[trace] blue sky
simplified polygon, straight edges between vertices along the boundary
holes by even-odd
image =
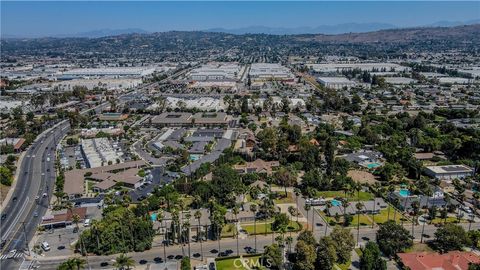
[[[226,28],[237,28],[258,25],[273,27],[294,27],[328,25],[347,23],[387,23],[399,26],[413,26],[424,25],[440,21],[466,21],[480,19],[480,1],[460,2],[462,1],[442,2],[429,1],[411,2],[377,1],[372,2],[346,1],[328,2],[324,1],[316,2],[276,2],[272,1],[264,2],[218,2],[185,1],[175,2],[151,1],[146,2],[134,1],[72,2],[74,1],[52,2],[5,1],[1,0],[1,27],[2,35],[30,36],[40,36],[76,33],[108,28],[113,29],[138,28],[150,31],[187,30],[200,30],[219,27]]]

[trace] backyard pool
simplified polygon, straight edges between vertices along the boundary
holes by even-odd
[[[367,168],[370,169],[375,168],[381,166],[381,164],[377,163],[369,163],[368,165],[367,163]]]
[[[399,195],[403,197],[407,197],[411,194],[410,193],[408,189],[400,189],[399,191]]]
[[[202,155],[198,154],[191,154],[190,156],[190,160],[192,161],[196,161],[200,159]]]
[[[332,206],[341,206],[342,205],[341,201],[334,199],[332,199],[331,202]]]
[[[156,221],[157,217],[157,212],[156,214],[155,212],[150,215],[152,221]]]

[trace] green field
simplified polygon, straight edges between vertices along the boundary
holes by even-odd
[[[388,219],[388,208],[380,211],[380,213],[375,215],[373,219],[372,215],[361,214],[358,219],[358,215],[352,215],[353,219],[349,227],[356,227],[360,221],[360,226],[371,226],[373,221],[377,224],[385,223]],[[321,216],[330,224],[336,223],[334,224],[343,225],[343,220],[341,216],[339,221],[338,224],[333,216],[328,216],[322,211],[318,211]],[[396,218],[397,223],[401,222],[403,216],[401,212],[397,211]],[[394,220],[394,208],[390,205],[390,220]],[[406,218],[403,223],[409,223],[410,221]]]
[[[248,268],[243,266],[240,262],[237,257],[224,259],[217,259],[216,262],[216,266],[217,270],[227,270],[236,269],[243,270],[258,269],[253,267],[258,264],[259,258],[261,257],[260,255],[256,255],[254,256],[245,256],[241,258],[244,260],[248,260],[247,264]]]
[[[351,261],[349,261],[343,264],[340,264],[336,263],[335,265],[339,267],[340,269],[344,270],[348,270],[351,264]]]
[[[390,209],[390,215],[388,218],[388,208],[386,209],[381,210],[379,214],[375,215],[375,223],[380,224],[384,223],[389,220],[387,219],[389,218],[390,220],[394,220],[394,216],[398,224],[399,221],[400,223],[403,216],[402,213],[396,210],[395,210],[395,208],[390,205],[388,206]],[[395,211],[396,211],[396,215],[395,216]]]
[[[236,228],[235,224],[233,224],[229,223],[231,224],[226,224],[222,229],[221,236],[224,237],[234,237],[236,232]]]
[[[265,223],[260,221],[259,223],[257,220],[256,227],[256,234],[264,234],[266,230],[266,233],[270,233],[272,232],[271,225],[272,223],[270,222],[266,224]],[[290,223],[287,230],[288,232],[292,231],[292,232],[301,230],[302,226],[298,223],[295,221],[290,221]],[[253,235],[255,232],[253,223],[249,223],[247,224],[242,224],[241,227],[245,230],[246,230],[248,234]]]
[[[359,195],[357,199],[357,192],[353,193],[347,193],[347,199],[350,201],[358,201],[356,200],[364,201],[373,200],[374,196],[374,195],[368,192],[361,191],[360,190]],[[344,199],[345,195],[344,191],[321,191],[316,193],[318,197],[329,198],[333,198],[340,197]]]
[[[285,193],[283,192],[276,192],[278,195],[279,196],[275,199],[274,200],[275,204],[293,203],[295,202],[294,200],[291,192],[287,192],[287,196],[285,198]]]

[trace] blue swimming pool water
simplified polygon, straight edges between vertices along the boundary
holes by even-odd
[[[196,161],[203,155],[196,154],[191,154],[190,156],[190,160],[192,161]]]
[[[371,164],[367,164],[367,168],[371,169],[374,168],[378,167],[382,164],[376,163],[369,163]]]
[[[157,217],[157,213],[152,213],[150,216],[152,221],[156,221]]]
[[[407,197],[411,194],[410,193],[408,189],[402,189],[399,191],[399,195],[403,197]]]
[[[331,202],[332,206],[341,206],[342,205],[341,201],[335,200],[337,199],[332,199]]]

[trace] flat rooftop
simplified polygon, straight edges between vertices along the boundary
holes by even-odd
[[[427,166],[426,168],[431,171],[437,174],[456,173],[469,173],[473,172],[473,169],[465,165],[445,165],[441,166]]]

